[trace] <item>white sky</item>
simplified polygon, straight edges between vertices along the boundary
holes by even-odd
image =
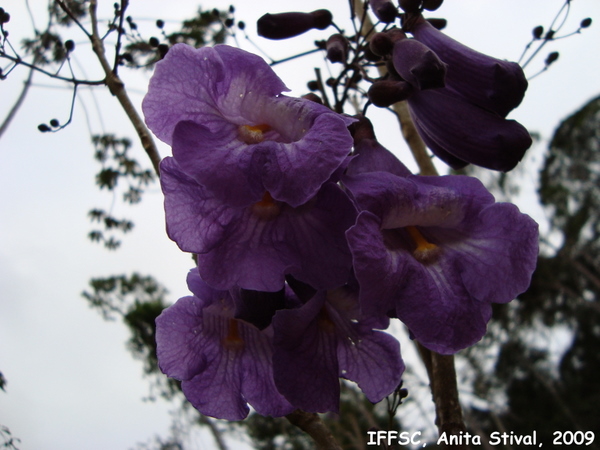
[[[38,133],[36,126],[53,118],[67,120],[71,91],[47,87],[61,85],[36,74],[35,87],[0,143],[0,370],[8,380],[7,393],[0,393],[0,423],[10,428],[14,436],[21,439],[21,450],[126,449],[157,434],[165,436],[170,422],[167,404],[142,402],[148,391],[148,383],[141,379],[142,368],[124,348],[128,333],[121,323],[106,323],[80,296],[91,277],[134,272],[154,275],[169,288],[173,300],[188,294],[184,279],[191,262],[165,235],[160,189],[155,184],[139,206],[127,207],[116,201],[113,212],[116,217],[130,217],[137,225],[118,251],[110,253],[85,237],[92,227],[86,215],[92,207],[110,209],[113,198],[93,184],[97,168],[86,122],[85,107],[94,133],[111,132],[134,139],[134,132],[114,99],[100,88],[93,91],[102,111],[100,118],[90,92],[82,88],[73,124],[58,134]],[[548,139],[559,122],[599,92],[600,4],[597,0],[574,0],[565,33],[575,29],[582,18],[592,17],[595,23],[581,35],[550,44],[527,73],[534,73],[549,51],[560,50],[561,57],[549,71],[531,82],[525,101],[511,116]],[[431,16],[446,17],[450,23],[445,32],[469,46],[501,58],[517,60],[535,25],[548,25],[562,4],[562,0],[449,0]],[[338,24],[349,29],[346,1],[269,1],[237,2],[236,19],[246,21],[251,37],[275,59],[311,48],[312,40],[326,38],[331,32],[311,31],[306,37],[272,43],[256,37],[254,22],[264,13],[330,7]],[[145,0],[132,0],[129,13],[149,38],[154,19],[177,20],[193,16],[197,2]],[[312,67],[323,66],[321,56],[314,56],[275,67],[277,72],[296,95],[305,93],[305,82],[313,77]],[[8,26],[13,46],[32,29],[22,0],[5,0],[0,4],[12,17]],[[389,148],[402,154],[404,148],[395,121],[385,113],[375,115],[377,136]],[[0,84],[0,121],[16,97],[27,70],[19,68]],[[77,43],[78,74],[100,79],[98,63],[84,55],[91,51],[75,26],[68,33]],[[135,74],[125,80],[135,102],[140,103],[150,74]],[[45,0],[30,0],[39,27],[43,27]],[[192,448],[213,448],[209,438],[196,438]],[[204,4],[205,9],[226,7],[231,3],[217,0]],[[108,18],[114,2],[106,0],[103,17]],[[242,47],[252,51],[254,47],[241,40]],[[136,153],[142,162],[144,156],[138,144]],[[163,157],[168,154],[168,148],[160,146]],[[520,206],[527,212],[532,203]]]

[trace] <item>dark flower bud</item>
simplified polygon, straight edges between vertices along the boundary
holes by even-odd
[[[549,30],[544,37],[545,40],[552,40],[554,36],[555,32],[554,30]]]
[[[326,82],[325,82],[327,86],[331,87],[335,87],[337,83],[335,78],[331,77],[327,79]]]
[[[334,34],[329,37],[326,43],[327,58],[333,63],[342,63],[346,62],[348,51],[349,45],[347,39],[343,35],[339,34]]]
[[[156,24],[157,28],[162,29],[164,26],[164,21],[160,19],[159,18],[156,22]]]
[[[8,23],[10,20],[10,14],[4,11],[0,14],[0,24]]]
[[[313,93],[310,93],[303,95],[302,98],[307,99],[316,103],[323,104],[323,102],[321,98],[317,95]]]
[[[49,123],[50,123],[50,126],[55,128],[59,126],[60,124],[60,122],[56,119],[51,119]]]
[[[393,104],[407,99],[413,91],[413,89],[410,83],[404,81],[386,80],[380,80],[372,84],[368,91],[369,100],[376,106],[381,107],[387,107]]]
[[[235,8],[234,5],[230,5],[229,8],[229,13],[233,14],[235,12]]]
[[[544,27],[540,25],[541,26],[536,26],[532,31],[532,32],[534,39],[540,39],[542,36],[544,32]]]
[[[47,132],[51,131],[51,129],[48,125],[44,124],[39,124],[38,126],[38,130],[41,132]]]
[[[218,17],[220,16],[220,13],[218,9],[217,8],[213,8],[213,10],[211,12],[213,16]]]
[[[239,21],[238,24],[238,28],[243,31],[244,30],[246,25],[244,21]]]
[[[129,53],[124,53],[121,55],[121,59],[130,63],[134,62],[133,61],[133,58],[131,54]]]
[[[234,19],[230,18],[227,18],[224,23],[227,28],[231,28],[234,24]]]
[[[444,0],[423,0],[423,8],[429,11],[434,11],[438,9],[442,4]]]
[[[321,9],[309,13],[297,12],[292,12],[276,14],[271,14],[267,13],[257,20],[257,26],[258,34],[268,39],[272,39],[276,40],[290,38],[304,33],[311,29],[326,29],[332,22],[332,14],[327,10]]]
[[[68,51],[66,52],[71,52],[73,51],[75,47],[75,43],[71,40],[66,40],[64,44],[65,48]]]
[[[375,15],[381,22],[388,23],[394,22],[398,14],[397,8],[393,4],[391,0],[370,0],[370,5],[372,10]]]
[[[160,57],[160,59],[163,59],[166,55],[169,50],[169,46],[166,44],[161,44],[158,46],[158,50]]]
[[[545,61],[546,66],[548,66],[554,62],[559,58],[559,52],[551,52],[547,57]]]
[[[580,26],[581,28],[585,28],[589,27],[592,23],[592,19],[590,18],[586,18],[581,21]]]
[[[376,62],[381,60],[381,56],[380,56],[376,54],[371,50],[370,45],[367,45],[363,47],[364,55],[364,59],[368,60],[366,61]]]
[[[319,89],[319,85],[318,81],[314,80],[312,80],[307,83],[307,86],[310,91],[315,91]]]
[[[398,2],[401,9],[406,12],[408,13],[412,13],[419,12],[421,4],[421,0],[399,0]]]
[[[326,41],[324,40],[315,40],[314,43],[317,48],[321,50],[326,50]]]
[[[393,46],[393,42],[388,34],[384,32],[378,32],[373,35],[370,41],[369,46],[370,50],[376,55],[381,56],[386,56],[392,53]]]
[[[151,37],[149,40],[149,45],[154,48],[158,47],[159,43],[159,40],[155,37]]]
[[[439,30],[440,30],[444,29],[447,25],[447,20],[443,18],[427,18],[426,20],[435,28]]]

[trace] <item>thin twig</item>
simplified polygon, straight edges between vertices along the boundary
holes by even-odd
[[[89,6],[90,18],[92,26],[92,33],[90,37],[93,49],[106,75],[105,82],[110,91],[118,100],[135,129],[143,147],[151,161],[157,175],[160,174],[159,164],[161,159],[153,139],[143,120],[140,116],[137,110],[131,101],[120,78],[116,75],[109,63],[105,52],[103,42],[99,35],[98,29],[97,12],[97,0],[91,0]]]

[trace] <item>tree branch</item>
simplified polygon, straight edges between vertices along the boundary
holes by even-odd
[[[289,422],[296,426],[311,436],[315,443],[317,450],[344,450],[337,442],[328,428],[323,423],[318,415],[314,413],[309,413],[301,410],[297,410],[285,416]]]
[[[124,84],[113,70],[107,58],[102,40],[99,35],[98,29],[97,12],[97,0],[91,0],[89,8],[92,30],[90,37],[93,49],[106,75],[105,82],[110,91],[118,100],[124,110],[137,133],[143,147],[151,161],[157,175],[160,175],[159,164],[161,159],[153,139],[143,120],[140,116],[137,110],[131,101],[125,89]]]

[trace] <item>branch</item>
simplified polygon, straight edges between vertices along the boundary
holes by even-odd
[[[157,175],[160,175],[159,164],[161,159],[153,139],[143,120],[139,115],[137,110],[131,101],[125,89],[124,84],[113,70],[107,58],[102,40],[99,35],[98,29],[97,12],[97,0],[91,0],[89,8],[92,27],[92,32],[90,36],[92,47],[106,75],[105,82],[110,91],[118,100],[134,127],[145,151],[150,159]]]
[[[311,436],[315,443],[317,450],[344,450],[336,441],[329,429],[324,424],[316,413],[309,413],[301,410],[297,410],[285,416],[289,422],[296,426]]]
[[[16,101],[8,113],[6,117],[0,126],[0,139],[8,127],[12,120],[22,105],[24,101],[32,82],[33,74],[34,71],[32,67],[29,72],[27,79],[25,80],[23,88]]]

